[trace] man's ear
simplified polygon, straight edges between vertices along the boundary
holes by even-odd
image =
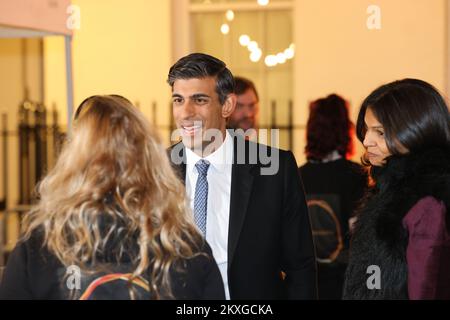
[[[236,106],[237,100],[237,98],[235,94],[233,93],[228,95],[226,100],[223,106],[222,107],[222,117],[224,118],[228,118],[234,111]]]

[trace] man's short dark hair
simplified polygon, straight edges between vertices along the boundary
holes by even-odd
[[[185,80],[192,79],[199,79],[209,77],[216,77],[216,91],[219,97],[219,100],[222,106],[230,93],[234,93],[235,89],[235,83],[233,75],[224,62],[212,56],[201,53],[193,53],[180,59],[170,68],[167,81],[172,88],[176,80],[181,79]]]
[[[248,90],[250,89],[254,92],[257,99],[259,102],[259,96],[255,86],[253,82],[250,80],[246,78],[238,76],[236,76],[235,79],[235,94],[239,95],[243,94]]]

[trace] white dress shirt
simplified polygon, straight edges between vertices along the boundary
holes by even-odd
[[[206,240],[211,247],[213,254],[221,273],[225,288],[226,298],[230,299],[227,274],[229,218],[230,212],[231,178],[232,169],[234,144],[231,136],[226,130],[226,136],[224,142],[216,151],[204,158],[200,157],[187,147],[186,150],[186,158],[187,162],[186,169],[186,188],[187,194],[190,200],[192,211],[194,210],[194,202],[195,190],[198,174],[195,164],[201,159],[209,161],[210,165],[207,173],[208,189],[207,214],[206,227]]]

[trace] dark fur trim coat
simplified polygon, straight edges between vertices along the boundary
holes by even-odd
[[[450,148],[435,148],[407,155],[390,157],[386,165],[380,168],[376,168],[373,173],[376,185],[368,194],[359,214],[351,244],[350,258],[347,270],[344,291],[344,299],[408,299],[408,272],[406,260],[406,250],[408,243],[408,234],[402,223],[403,218],[418,201],[427,196],[431,196],[438,200],[443,201],[446,207],[447,229],[449,231],[450,201]],[[367,273],[367,268],[370,264],[380,266],[381,274],[381,290],[369,290],[366,284],[367,280],[371,275]]]

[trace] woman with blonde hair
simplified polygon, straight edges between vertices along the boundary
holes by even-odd
[[[184,188],[172,170],[164,148],[145,118],[127,99],[115,95],[91,97],[82,102],[76,113],[72,133],[54,167],[38,186],[38,202],[24,220],[24,235],[10,256],[0,288],[0,298],[19,299],[174,299],[224,299],[224,289],[219,270],[211,254],[211,250],[195,226],[189,207],[186,201]]]

